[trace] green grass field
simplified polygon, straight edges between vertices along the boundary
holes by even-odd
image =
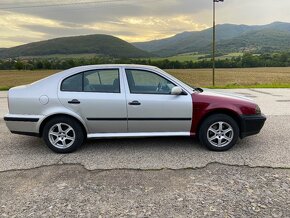
[[[164,60],[166,59],[170,61],[178,61],[180,62],[191,61],[195,62],[201,60],[209,60],[212,58],[207,58],[207,56],[211,56],[211,54],[206,54],[188,53],[183,53],[185,54],[181,54],[169,57],[156,57],[150,58],[153,62],[154,60],[157,61]],[[217,60],[222,59],[230,59],[233,57],[238,57],[243,55],[243,53],[230,53],[225,55],[217,57],[216,58]],[[149,58],[144,58],[147,59]]]
[[[290,67],[286,68],[252,68],[230,69],[216,69],[216,88],[290,88]],[[2,70],[0,73],[0,90],[6,90],[12,87],[20,85],[28,84],[60,71],[61,70],[43,70],[27,71],[7,70],[9,71]],[[212,85],[212,69],[169,69],[171,70],[164,70],[181,80],[193,86],[197,86],[213,88]]]
[[[226,59],[230,59],[234,57],[238,57],[243,56],[243,53],[231,53],[224,55],[216,58],[219,59],[223,59],[221,60]]]
[[[212,59],[207,57],[209,56],[210,58],[211,54],[207,54],[187,53],[183,53],[185,54],[181,54],[169,57],[161,57],[141,58],[141,59],[150,59],[154,61],[159,61],[167,59],[167,60],[172,61],[181,61],[179,62],[191,61],[195,62],[201,60],[208,60]],[[88,58],[101,57],[97,54],[92,53],[89,53],[85,54],[57,54],[38,56],[26,56],[19,58],[22,59],[34,59],[32,58],[41,59],[55,59],[53,58],[61,59]],[[217,60],[222,59],[230,59],[233,57],[243,56],[243,53],[230,53],[222,56],[216,57]],[[140,58],[136,58],[136,59],[140,59]]]
[[[204,54],[188,53],[184,53],[186,54],[180,54],[175,56],[167,57],[159,57],[149,58],[154,61],[154,60],[158,61],[168,59],[166,60],[173,61],[178,61],[182,62],[187,61],[191,61],[195,62],[199,60],[199,58],[204,56]]]
[[[216,73],[215,78],[216,83],[215,84],[217,88],[290,88],[290,67],[286,68],[279,67],[277,68],[244,68],[222,69],[216,69]],[[196,86],[207,87],[212,88],[212,69],[181,69],[183,70],[175,69],[172,70],[167,70],[167,72],[173,75],[181,80],[186,82],[191,85]]]

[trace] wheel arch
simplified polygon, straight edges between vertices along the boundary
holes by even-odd
[[[84,123],[74,116],[73,116],[69,114],[61,113],[57,113],[59,114],[52,114],[46,117],[41,123],[39,127],[39,136],[42,137],[44,127],[47,122],[52,119],[58,117],[65,117],[75,120],[81,127],[83,131],[85,138],[87,137],[87,130],[84,124]]]
[[[198,136],[200,129],[200,128],[205,119],[206,119],[211,116],[215,114],[224,114],[229,116],[235,120],[236,121],[239,128],[239,136],[241,133],[241,120],[239,114],[237,112],[227,109],[216,109],[211,111],[210,111],[203,116],[200,120],[197,126],[197,130],[196,133]]]

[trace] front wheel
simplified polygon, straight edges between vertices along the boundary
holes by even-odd
[[[47,122],[45,126],[44,127],[43,134],[43,138],[48,147],[55,152],[60,153],[69,153],[74,151],[78,149],[82,144],[84,140],[84,134],[80,125],[74,120],[67,117],[56,117]]]
[[[201,125],[199,132],[199,137],[201,144],[207,147],[208,149],[216,151],[224,151],[228,150],[233,147],[236,143],[238,139],[239,135],[239,127],[237,123],[234,119],[227,115],[223,114],[216,114],[210,116],[204,120],[204,121]]]

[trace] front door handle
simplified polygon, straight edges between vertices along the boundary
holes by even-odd
[[[76,99],[74,99],[70,101],[67,102],[70,104],[80,104],[80,101]]]
[[[127,103],[130,105],[141,105],[141,103],[139,101],[135,100],[134,101]]]

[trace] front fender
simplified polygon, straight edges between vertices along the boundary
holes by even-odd
[[[202,98],[198,98],[195,94],[195,96],[192,95],[193,111],[192,118],[191,135],[196,135],[199,127],[203,120],[208,116],[214,113],[223,113],[228,114],[234,116],[238,118],[240,116],[239,115],[243,114],[243,107],[239,104],[223,101],[218,101],[214,102],[214,99],[210,99],[210,100]]]

